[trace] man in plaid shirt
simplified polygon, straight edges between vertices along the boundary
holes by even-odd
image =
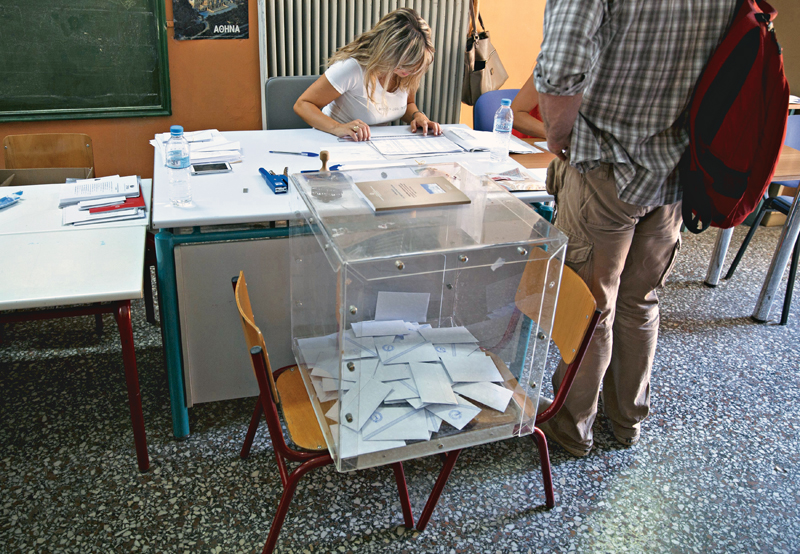
[[[557,200],[556,226],[569,236],[566,262],[588,283],[603,315],[563,409],[542,427],[546,434],[575,456],[586,456],[591,449],[601,383],[604,410],[618,442],[632,446],[639,438],[641,422],[649,413],[649,384],[659,325],[657,288],[664,283],[680,247],[681,195],[677,165],[688,144],[687,108],[695,83],[733,18],[737,0],[547,0],[544,19],[544,37],[534,76],[550,149],[557,157],[548,168],[547,189]],[[566,368],[561,365],[552,379],[557,390]]]

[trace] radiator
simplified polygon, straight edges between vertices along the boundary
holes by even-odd
[[[417,104],[431,120],[443,123],[458,123],[460,116],[464,50],[468,20],[468,0],[259,0],[259,41],[262,85],[261,89],[263,109],[264,84],[267,78],[275,76],[314,75],[324,73],[327,58],[358,35],[372,28],[383,15],[400,7],[414,8],[430,25],[436,50],[433,64],[423,79],[416,97]],[[262,121],[266,129],[266,115],[262,108]]]

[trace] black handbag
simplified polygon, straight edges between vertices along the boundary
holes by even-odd
[[[508,75],[495,49],[490,40],[489,32],[485,29],[482,19],[479,13],[477,18],[483,31],[478,32],[476,22],[474,1],[470,1],[469,13],[472,26],[472,34],[467,40],[464,63],[464,76],[462,86],[462,102],[470,106],[474,105],[480,95],[485,92],[499,89],[508,80]]]

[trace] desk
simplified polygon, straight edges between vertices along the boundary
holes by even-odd
[[[37,311],[0,313],[0,323],[104,313],[113,313],[119,327],[130,410],[139,471],[147,471],[149,463],[133,341],[129,300],[142,297],[145,238],[147,219],[75,227],[61,225],[61,210],[57,207],[61,185],[31,185],[23,187],[23,200],[0,214],[0,256],[4,262],[0,266],[0,310],[19,310],[79,304],[107,303],[100,305],[77,306]],[[150,181],[143,181],[144,194],[149,198]]]
[[[800,217],[797,213],[797,201],[795,200],[785,222],[763,286],[752,317],[759,321],[765,321],[768,317],[775,292],[788,262],[794,244],[800,231]],[[727,250],[733,233],[733,228],[719,230],[705,280],[705,284],[712,287],[718,286],[719,281]],[[800,179],[800,151],[784,145],[773,177],[773,181],[784,181]]]
[[[547,168],[552,160],[556,158],[556,156],[550,152],[539,152],[541,153],[529,154],[512,154],[510,157],[524,167],[530,169],[536,169]],[[536,142],[541,142],[545,139],[535,138],[522,139],[522,141],[537,148],[534,144]]]
[[[296,199],[292,186],[286,195],[273,195],[258,172],[259,166],[281,173],[286,166],[290,173],[321,168],[319,158],[270,154],[269,150],[296,151],[331,150],[330,164],[345,163],[335,153],[345,145],[332,135],[312,129],[228,132],[224,136],[241,143],[244,156],[242,163],[233,164],[233,173],[191,177],[194,208],[174,208],[168,200],[166,169],[160,152],[155,152],[152,227],[159,230],[156,240],[161,317],[172,412],[173,434],[179,438],[189,435],[188,408],[196,402],[257,395],[258,391],[243,344],[230,287],[230,279],[244,268],[252,290],[268,290],[271,294],[251,295],[264,305],[253,304],[255,312],[271,315],[261,326],[270,330],[265,337],[273,367],[293,363],[289,319],[288,241],[265,240],[288,237],[288,226],[275,223],[295,220],[291,207]],[[491,163],[488,153],[466,154],[419,158],[427,163],[445,160],[462,162],[474,172],[500,171],[521,166],[511,159],[505,164]],[[526,202],[552,200],[544,191],[527,191],[514,194]],[[372,129],[374,135],[400,133],[405,127],[376,127]]]

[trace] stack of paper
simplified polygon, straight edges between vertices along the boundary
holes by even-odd
[[[241,142],[228,140],[216,129],[199,131],[185,132],[184,136],[190,144],[190,160],[192,164],[199,163],[226,162],[232,163],[242,160]],[[170,133],[157,134],[154,140],[150,141],[153,146],[159,149],[162,155],[162,159],[166,159],[165,144],[170,137]]]
[[[340,442],[341,457],[349,457],[404,446],[407,441],[429,441],[444,422],[459,430],[464,429],[485,407],[504,414],[513,395],[492,359],[481,350],[475,337],[464,327],[442,328],[400,320],[381,320],[356,323],[343,334],[345,343],[338,349],[338,334],[300,339],[298,343],[304,360],[310,369],[311,381],[320,402],[336,401],[324,415],[334,423],[331,427]],[[342,352],[341,367],[338,352]]]
[[[59,205],[62,209],[62,225],[82,225],[112,221],[144,218],[146,214],[145,200],[138,176],[131,176],[121,177],[117,176],[80,180],[62,185]]]

